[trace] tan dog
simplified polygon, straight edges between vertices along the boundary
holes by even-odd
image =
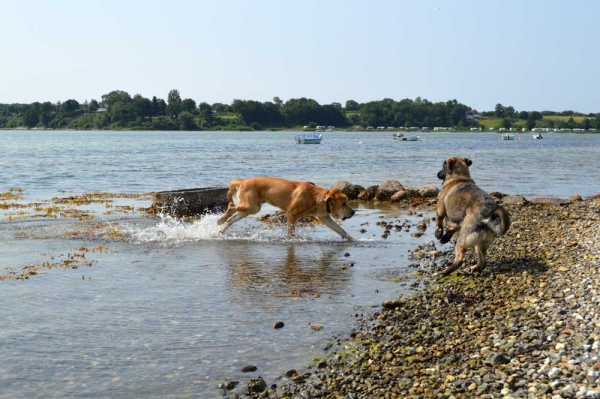
[[[297,220],[303,216],[314,216],[342,237],[350,240],[354,239],[334,221],[331,216],[335,218],[344,220],[353,216],[355,212],[349,205],[347,197],[336,189],[329,190],[315,186],[313,183],[291,181],[273,177],[256,177],[245,180],[237,179],[230,181],[227,195],[229,203],[225,214],[219,218],[218,224],[224,224],[221,233],[234,223],[250,215],[258,213],[261,209],[261,205],[266,202],[283,210],[286,214],[287,219],[288,235],[293,236]],[[232,201],[235,195],[237,199],[237,205]]]
[[[471,271],[480,271],[484,269],[486,264],[486,252],[496,236],[505,234],[510,226],[510,218],[508,212],[502,207],[498,205],[490,195],[478,187],[470,177],[469,167],[473,162],[467,158],[452,157],[447,159],[443,164],[443,169],[436,175],[443,181],[442,188],[438,198],[435,236],[439,239],[442,244],[447,243],[455,233],[460,232],[455,244],[455,258],[453,264],[443,270],[441,274],[446,275],[456,270],[462,265],[466,249],[474,248],[477,260],[477,265],[471,267]],[[447,229],[444,234],[444,220]]]

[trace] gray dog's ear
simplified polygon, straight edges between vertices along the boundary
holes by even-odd
[[[472,161],[468,158],[464,158],[464,160],[467,165],[467,166],[471,166],[472,165]]]
[[[450,173],[451,173],[454,167],[454,160],[452,159],[448,159],[446,162],[446,167],[445,169]]]

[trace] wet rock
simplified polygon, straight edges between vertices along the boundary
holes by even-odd
[[[284,322],[280,321],[278,321],[274,323],[273,328],[276,329],[280,329],[284,327]]]
[[[374,199],[377,192],[378,186],[370,186],[363,191],[359,194],[358,199],[362,201],[371,201]]]
[[[404,190],[400,190],[396,192],[389,198],[390,203],[391,202],[394,203],[399,202],[410,197],[410,195],[408,191]]]
[[[353,184],[347,181],[339,180],[334,183],[331,188],[334,189],[338,189],[347,196],[349,200],[354,200],[358,199],[360,193],[366,190],[362,186]]]
[[[245,373],[248,372],[253,372],[257,370],[257,367],[254,365],[247,365],[242,367],[241,371]]]
[[[401,183],[395,180],[386,180],[378,186],[375,196],[375,200],[380,201],[385,201],[389,200],[391,196],[395,193],[399,191],[404,191],[404,188]]]
[[[251,393],[261,393],[265,391],[267,387],[267,386],[265,382],[262,377],[258,376],[260,377],[250,379],[247,384],[248,391]]]
[[[432,184],[428,184],[418,188],[417,192],[419,196],[429,198],[435,197],[439,194],[440,190],[436,185]]]

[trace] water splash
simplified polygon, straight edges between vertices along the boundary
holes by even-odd
[[[222,226],[217,223],[220,215],[212,214],[207,214],[195,221],[191,222],[165,215],[159,215],[160,220],[156,224],[142,227],[138,225],[123,226],[123,232],[132,242],[142,244],[155,243],[167,246],[176,246],[186,243],[207,240],[225,240],[285,243],[290,242],[308,242],[339,243],[341,239],[326,228],[318,229],[308,226],[297,226],[294,237],[288,237],[286,225],[270,225],[262,223],[253,218],[247,218],[231,227],[223,234],[219,233]],[[370,241],[361,239],[357,241]]]
[[[139,243],[151,243],[178,244],[188,242],[218,238],[220,227],[217,223],[218,215],[208,214],[193,222],[189,222],[166,215],[159,215],[160,219],[156,225],[141,228],[139,227],[133,227],[127,232],[133,241]]]

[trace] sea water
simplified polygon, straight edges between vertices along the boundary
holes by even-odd
[[[0,280],[0,397],[183,397],[217,397],[223,393],[218,387],[223,380],[244,380],[260,375],[269,383],[286,383],[281,377],[290,368],[302,369],[339,347],[335,338],[346,339],[352,329],[360,328],[363,318],[384,300],[409,295],[419,286],[408,251],[432,239],[432,225],[423,236],[414,235],[416,222],[429,219],[432,214],[408,214],[397,207],[353,204],[358,213],[341,226],[358,239],[348,243],[324,226],[300,226],[295,238],[287,238],[285,226],[264,224],[252,216],[237,223],[219,236],[216,213],[189,222],[167,216],[149,216],[143,209],[151,204],[148,192],[227,185],[230,179],[266,175],[309,181],[326,188],[339,179],[367,187],[394,178],[410,189],[431,183],[439,185],[436,175],[444,159],[452,155],[472,158],[471,175],[484,190],[513,194],[567,198],[576,192],[585,197],[600,193],[600,137],[574,134],[549,134],[537,141],[528,134],[517,135],[515,141],[502,141],[499,134],[424,133],[418,142],[393,141],[390,133],[341,132],[327,133],[321,145],[295,145],[292,132],[146,132],[2,131],[0,191],[18,193],[18,198],[0,201],[9,205],[0,210],[0,274],[30,265],[52,264],[26,280]],[[89,192],[107,200],[61,206],[59,199],[78,198]],[[403,227],[384,238],[381,220]],[[89,211],[87,219],[51,207]],[[255,373],[240,372],[245,364],[259,367]],[[285,324],[280,330],[272,327],[279,320]],[[260,215],[275,211],[266,205]]]

